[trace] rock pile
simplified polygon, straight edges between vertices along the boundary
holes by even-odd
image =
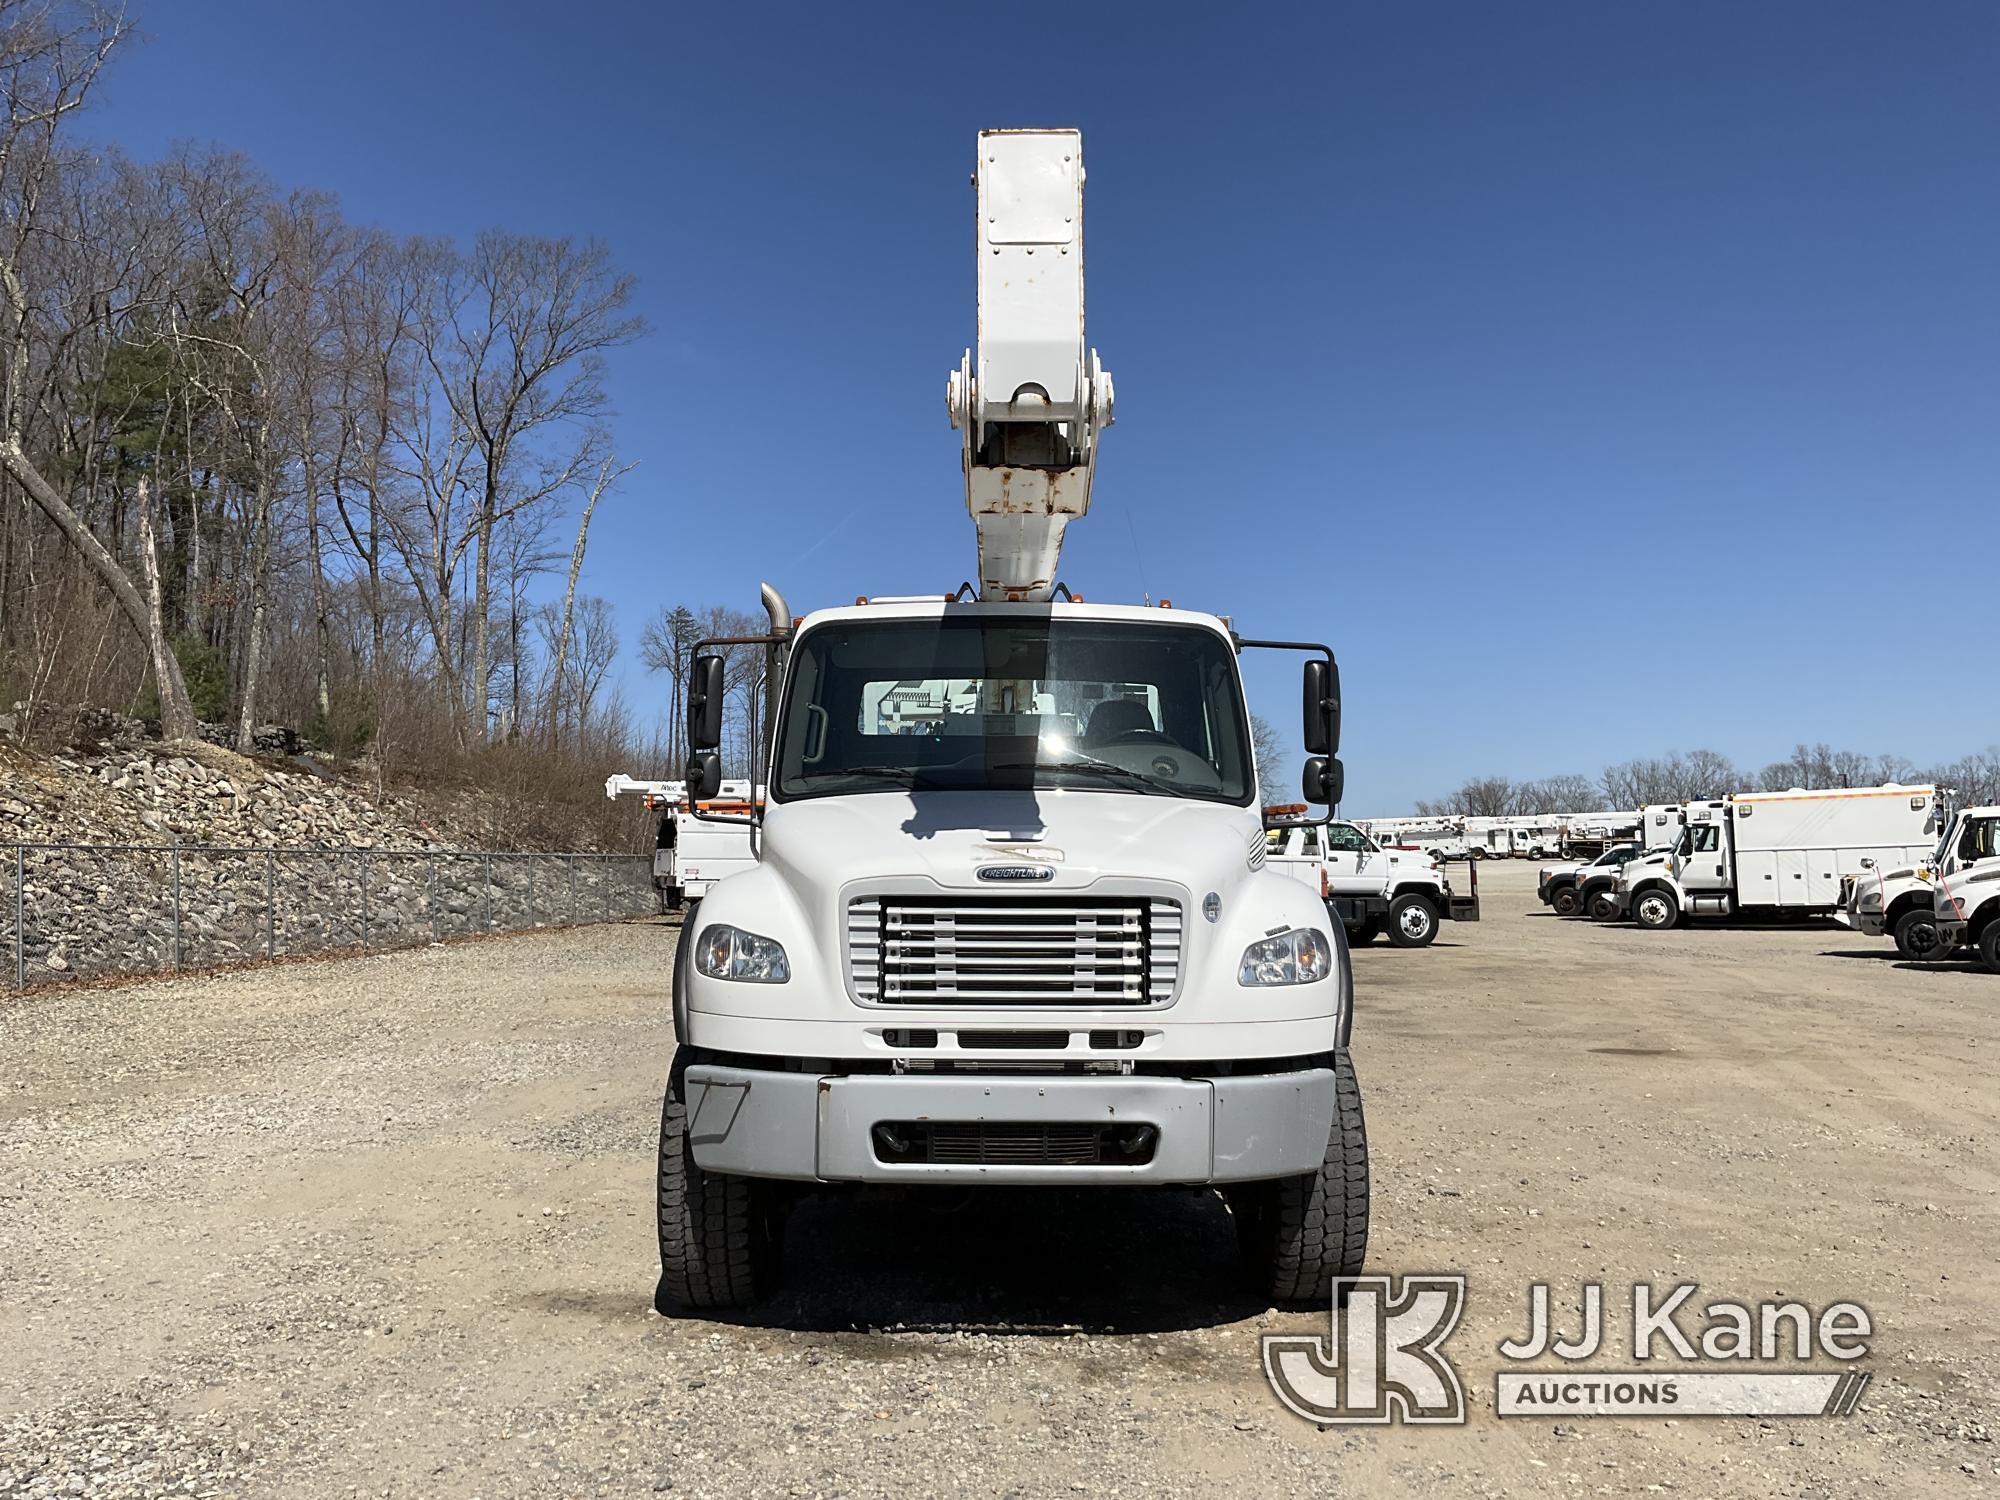
[[[108,716],[91,724],[92,747],[40,759],[0,746],[0,993],[23,981],[201,966],[355,946],[390,947],[485,931],[603,919],[651,910],[650,872],[644,859],[485,854],[443,818],[402,799],[376,797],[309,761],[259,762],[207,744],[164,746],[128,733],[135,722]]]

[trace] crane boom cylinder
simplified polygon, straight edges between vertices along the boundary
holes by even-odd
[[[1004,130],[981,132],[974,181],[977,190],[978,342],[947,383],[951,423],[962,432],[967,505],[978,534],[980,597],[986,599],[1037,601],[1050,598],[1066,525],[1088,511],[1098,435],[1113,421],[1113,385],[1085,337],[1081,135],[1076,130]]]

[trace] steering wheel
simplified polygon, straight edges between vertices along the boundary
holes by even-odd
[[[1168,734],[1152,728],[1134,728],[1120,732],[1104,743],[1109,746],[1140,745],[1158,744],[1181,748],[1178,741]]]

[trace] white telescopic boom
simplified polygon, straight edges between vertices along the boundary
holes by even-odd
[[[978,533],[980,598],[1038,602],[1051,597],[1066,524],[1088,510],[1098,435],[1113,422],[1113,383],[1085,338],[1081,135],[1076,130],[996,130],[979,134],[977,168],[978,343],[948,380],[951,424],[963,433],[967,504]]]

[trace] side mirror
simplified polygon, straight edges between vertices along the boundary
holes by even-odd
[[[713,751],[721,745],[725,700],[725,661],[720,654],[705,654],[694,659],[690,673],[686,721],[689,744],[694,752]]]
[[[722,778],[721,758],[716,750],[705,750],[690,756],[685,770],[689,804],[713,799],[719,791]]]
[[[1325,805],[1341,802],[1344,789],[1344,767],[1339,759],[1314,756],[1305,761],[1302,776],[1302,793],[1309,803]]]
[[[1859,860],[1859,865],[1862,869],[1871,870],[1876,868],[1876,861],[1871,857],[1864,857]]]
[[[1309,755],[1334,755],[1339,748],[1341,711],[1338,665],[1322,660],[1309,660],[1303,665],[1302,694],[1304,747]]]

